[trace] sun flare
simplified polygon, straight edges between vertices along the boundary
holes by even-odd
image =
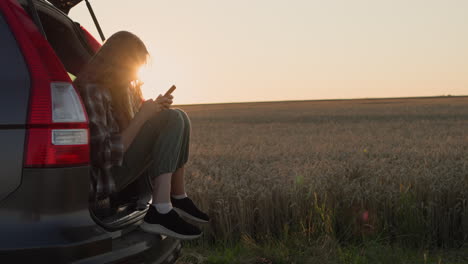
[[[148,82],[150,74],[150,67],[147,65],[145,64],[141,66],[140,67],[138,70],[138,76],[139,80],[143,82],[144,83]]]
[[[144,64],[139,68],[138,72],[138,76],[139,80],[143,83],[142,87],[141,87],[144,99],[148,99],[157,97],[158,93],[155,88],[156,87],[158,86],[155,72],[154,68],[149,64]]]
[[[172,85],[176,85],[176,79],[178,79],[174,77],[174,73],[166,68],[173,69],[172,65],[164,67],[159,65],[154,65],[150,62],[141,66],[138,70],[138,76],[139,80],[143,83],[141,87],[142,93],[145,100],[157,98],[156,97],[161,94],[165,94]],[[174,103],[177,104],[184,103],[189,97],[190,99],[193,94],[191,90],[186,90],[182,93],[177,93],[177,90],[172,93],[174,97]],[[182,86],[185,87],[182,82]]]

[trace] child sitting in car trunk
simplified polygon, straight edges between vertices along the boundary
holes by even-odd
[[[202,233],[199,228],[184,221],[180,216],[204,223],[209,222],[209,217],[198,209],[185,192],[184,167],[189,157],[190,122],[186,113],[179,109],[171,109],[172,95],[160,96],[155,100],[143,100],[137,73],[140,66],[147,62],[148,52],[143,42],[136,36],[129,32],[121,31],[111,36],[98,51],[74,82],[80,93],[88,114],[91,138],[91,175],[93,190],[97,197],[106,197],[123,189],[139,178],[149,175],[153,188],[153,201],[140,228],[148,232],[161,234],[181,239],[193,239],[199,237]],[[140,173],[146,168],[150,173]]]

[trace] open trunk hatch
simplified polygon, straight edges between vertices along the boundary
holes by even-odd
[[[83,1],[81,0],[48,0],[49,2],[62,11],[67,14],[68,14],[71,9],[72,8],[81,2]]]
[[[62,11],[67,14],[68,14],[71,9],[72,8],[81,2],[83,0],[48,0],[49,2]],[[102,41],[105,41],[105,37],[97,19],[92,7],[88,0],[85,0],[86,4],[94,23]]]

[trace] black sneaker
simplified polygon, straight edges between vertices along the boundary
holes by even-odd
[[[182,199],[175,199],[171,197],[171,202],[173,206],[175,211],[181,216],[195,221],[201,223],[205,223],[209,222],[209,218],[207,214],[204,213],[198,209],[190,198],[186,197]]]
[[[188,240],[197,238],[201,236],[202,234],[201,230],[185,221],[173,210],[170,211],[166,214],[160,214],[154,206],[150,205],[148,210],[144,218],[144,222],[139,226],[146,232],[159,234],[184,240]]]

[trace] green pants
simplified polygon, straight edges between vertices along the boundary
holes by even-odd
[[[165,173],[172,173],[183,166],[188,161],[190,134],[191,127],[189,119],[186,113],[179,109],[167,109],[155,115],[144,124],[125,153],[122,166],[113,166],[112,171],[117,191],[124,189],[125,187],[139,178],[147,175],[151,179]]]

